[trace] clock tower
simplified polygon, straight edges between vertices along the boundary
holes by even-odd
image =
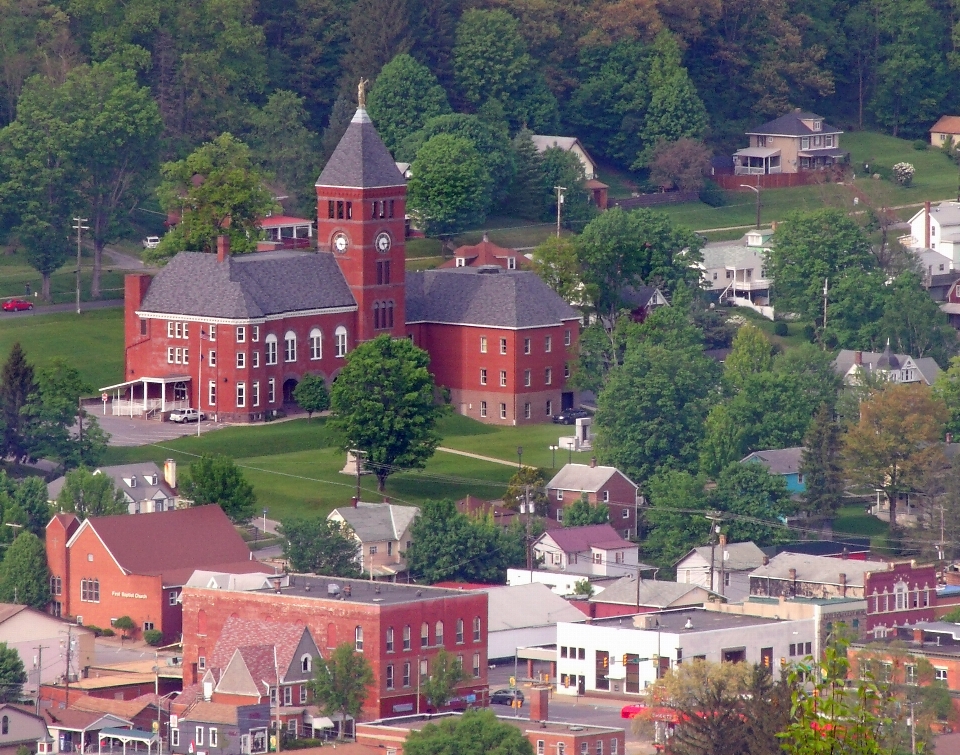
[[[318,245],[320,250],[334,255],[358,305],[356,342],[369,340],[383,334],[405,337],[405,202],[406,182],[366,112],[361,82],[359,106],[345,133],[316,183],[318,206]]]

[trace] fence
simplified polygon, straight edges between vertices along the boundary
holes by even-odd
[[[669,204],[676,204],[699,201],[699,192],[664,192],[655,194],[647,194],[625,198],[609,200],[609,206],[618,206],[625,210]]]
[[[740,185],[755,187],[759,184],[760,189],[787,188],[829,182],[829,177],[824,171],[809,171],[798,173],[787,173],[756,175],[727,175],[715,174],[710,178],[723,189],[734,191],[749,191]]]

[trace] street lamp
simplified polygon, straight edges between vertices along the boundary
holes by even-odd
[[[517,447],[518,463],[518,472],[522,470],[522,457],[523,449],[522,445]]]
[[[551,468],[555,469],[556,465],[555,458],[555,454],[556,450],[560,447],[555,445],[549,445],[549,449],[552,453],[552,463]]]
[[[266,520],[268,509],[264,508],[262,512],[263,514],[263,529],[265,535],[266,533],[266,529],[267,525]]]
[[[756,228],[760,230],[761,224],[761,211],[760,188],[745,184],[740,184],[740,188],[746,188],[756,193]]]

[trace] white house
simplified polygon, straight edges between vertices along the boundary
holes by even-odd
[[[385,503],[373,503],[361,502],[354,499],[352,506],[336,508],[328,516],[328,520],[344,523],[360,546],[360,566],[363,573],[371,578],[385,578],[395,580],[397,575],[407,571],[403,554],[409,549],[411,542],[410,528],[420,509],[413,506],[402,506]]]
[[[742,600],[749,595],[749,573],[763,564],[764,553],[752,542],[719,544],[715,547],[705,546],[694,548],[676,563],[676,582],[697,585],[718,593],[732,601]],[[711,563],[713,568],[711,577]]]
[[[738,241],[707,243],[701,251],[703,262],[698,264],[702,272],[703,286],[705,290],[718,296],[721,301],[731,298],[742,298],[760,305],[768,304],[771,279],[767,277],[765,263],[766,256],[769,251],[773,230],[751,230]]]
[[[571,137],[544,135],[532,135],[531,139],[538,152],[542,153],[551,148],[558,148],[576,155],[583,166],[586,180],[597,178],[597,164],[576,137]]]
[[[840,351],[834,361],[834,369],[847,385],[858,385],[862,374],[876,374],[891,382],[900,383],[921,383],[932,385],[941,369],[934,359],[930,357],[915,358],[909,355],[891,353],[889,339],[885,349],[882,353],[844,349]]]
[[[534,558],[542,562],[544,569],[593,576],[623,576],[637,573],[639,567],[645,570],[653,568],[639,565],[638,545],[622,538],[608,523],[577,527],[567,527],[544,532],[533,544]]]
[[[176,462],[168,459],[162,472],[157,464],[150,462],[102,467],[95,470],[94,474],[106,475],[114,481],[115,488],[122,492],[130,514],[151,513],[171,510],[175,508],[179,500],[176,490]],[[55,503],[65,483],[65,477],[59,477],[48,484],[48,500]]]
[[[929,202],[909,220],[910,234],[899,239],[901,244],[915,250],[932,249],[949,258],[955,266],[960,266],[960,203],[953,201],[945,201],[933,206]]]
[[[787,661],[798,660],[811,653],[817,636],[813,618],[788,620],[732,614],[695,608],[592,620],[590,624],[561,623],[557,630],[558,660],[557,694],[575,696],[594,692],[640,694],[657,679],[679,663],[699,658],[711,662],[744,662],[763,665],[771,669],[778,667],[781,658]]]

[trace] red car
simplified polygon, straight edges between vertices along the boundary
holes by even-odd
[[[17,312],[27,310],[32,310],[34,307],[33,303],[20,299],[13,299],[2,302],[2,311],[10,311]]]

